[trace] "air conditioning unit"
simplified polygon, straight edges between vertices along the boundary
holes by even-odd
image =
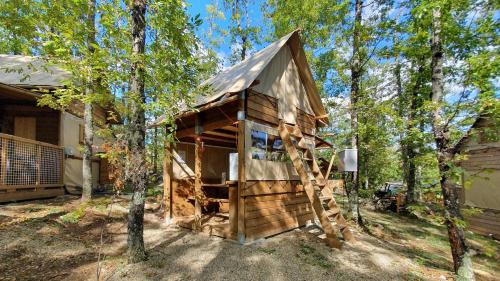
[[[338,152],[338,163],[339,171],[342,172],[353,172],[357,171],[357,164],[358,158],[357,160],[358,150],[356,149],[345,149]]]

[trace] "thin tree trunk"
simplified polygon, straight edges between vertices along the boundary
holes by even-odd
[[[396,89],[398,100],[398,111],[399,117],[403,120],[408,121],[406,117],[406,103],[405,98],[403,94],[403,89],[401,75],[401,65],[399,53],[395,57],[395,64],[394,73],[396,80]],[[408,185],[408,169],[409,165],[408,152],[408,146],[406,142],[408,133],[407,127],[406,127],[400,131],[400,138],[401,156],[402,164],[403,180],[404,184]],[[396,38],[394,38],[394,44],[397,44]]]
[[[153,173],[155,177],[158,176],[158,168],[157,170],[158,164],[157,166],[158,158],[158,127],[156,126],[154,127],[153,146]]]
[[[432,101],[435,107],[432,111],[433,131],[436,144],[438,164],[440,175],[440,182],[442,190],[444,207],[444,217],[448,232],[455,272],[458,276],[457,280],[475,280],[471,258],[463,230],[456,222],[463,219],[460,213],[459,198],[457,190],[454,186],[450,176],[451,164],[455,155],[455,151],[450,146],[450,134],[445,122],[440,104],[443,99],[443,54],[441,38],[441,11],[440,7],[434,7],[432,11],[432,94]]]
[[[145,113],[142,106],[145,102],[144,83],[144,62],[145,36],[146,24],[145,20],[146,8],[146,0],[134,0],[131,6],[133,47],[132,45],[132,59],[129,100],[129,107],[131,114],[130,118],[129,143],[129,148],[130,182],[133,187],[133,193],[129,208],[128,221],[128,259],[130,263],[140,262],[146,259],[146,255],[143,238],[144,220],[145,188],[146,177],[145,162],[145,136],[146,132],[145,121]]]
[[[410,96],[410,100],[409,113],[407,125],[407,135],[408,139],[406,143],[407,167],[406,181],[407,185],[406,202],[410,204],[415,202],[416,171],[416,166],[415,159],[417,155],[416,151],[415,142],[418,142],[413,135],[416,128],[416,124],[417,112],[419,105],[420,96],[420,92],[423,82],[422,80],[424,76],[424,59],[419,59],[417,63],[417,76],[412,92]]]
[[[362,0],[355,0],[355,17],[353,39],[353,51],[351,67],[351,96],[350,94],[351,102],[351,129],[352,133],[351,138],[351,144],[352,148],[358,148],[359,143],[358,122],[358,103],[360,92],[361,65],[360,50],[360,38],[361,34],[360,30],[362,22]],[[350,192],[350,202],[352,206],[353,213],[352,214],[353,219],[359,224],[361,223],[361,218],[359,210],[359,179],[358,172],[353,172],[351,185],[352,189]],[[359,171],[360,165],[358,160],[357,170]]]
[[[91,101],[86,101],[84,107],[84,142],[82,156],[83,160],[82,175],[83,179],[82,186],[82,200],[84,201],[92,199],[92,149],[94,133],[93,126],[93,106]],[[87,26],[88,30],[87,37],[87,46],[89,54],[93,54],[95,50],[93,46],[96,40],[95,37],[96,30],[95,32],[96,0],[88,0]],[[89,79],[88,83],[85,89],[85,95],[88,96],[93,94],[93,80]],[[92,73],[88,76],[91,77]]]

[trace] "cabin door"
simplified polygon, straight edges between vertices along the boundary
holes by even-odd
[[[34,140],[36,140],[36,118],[34,117],[15,117],[14,124],[14,135],[20,137],[29,139]]]

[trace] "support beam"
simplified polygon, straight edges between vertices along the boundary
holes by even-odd
[[[202,182],[201,178],[202,160],[202,147],[201,136],[197,135],[195,138],[195,196],[195,215],[193,229],[200,231],[201,229],[202,207],[203,196],[202,195]]]
[[[203,139],[208,140],[216,141],[226,143],[234,144],[236,143],[235,140],[231,140],[220,138],[215,137],[211,137],[204,135],[203,134]]]
[[[245,198],[243,195],[243,190],[246,186],[245,163],[245,122],[246,116],[245,112],[246,104],[246,89],[240,96],[240,109],[238,113],[238,136],[237,141],[238,163],[238,189],[237,193],[238,199],[238,225],[237,238],[242,245],[245,241]]]
[[[234,134],[231,134],[225,133],[214,131],[206,131],[208,132],[204,132],[204,134],[209,135],[221,137],[224,138],[235,139],[238,137]]]
[[[225,126],[220,129],[222,129],[228,131],[234,132],[236,133],[238,132],[238,128],[233,126]]]
[[[229,226],[232,239],[236,239],[234,238],[237,237],[238,227],[238,200],[239,202],[238,191],[239,189],[237,185],[230,185],[229,188]]]
[[[204,123],[199,122],[199,126],[201,126],[204,132],[205,131],[211,131],[215,129],[222,128],[224,127],[233,125],[233,123],[235,123],[230,121],[225,118],[224,119],[214,120],[207,120],[203,122]],[[195,127],[185,128],[187,129],[178,130],[176,133],[176,138],[180,139],[185,137],[192,136],[196,135],[196,131]]]
[[[169,224],[172,222],[172,175],[173,171],[172,166],[172,143],[167,140],[164,145],[164,149],[163,172],[163,185],[164,193],[163,197],[164,213],[164,218],[166,223]]]
[[[331,172],[331,170],[333,166],[336,155],[336,150],[333,150],[331,159],[330,160],[329,165],[327,171],[325,175],[325,180],[328,180]]]

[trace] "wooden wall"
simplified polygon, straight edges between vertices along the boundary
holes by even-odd
[[[305,225],[309,221],[314,219],[313,211],[311,205],[302,185],[297,181],[254,181],[246,183],[246,187],[242,194],[244,198],[245,235],[248,242],[257,239],[273,235]]]
[[[314,135],[316,131],[316,121],[314,116],[306,113],[306,112],[298,108],[296,108],[297,116],[297,124],[303,133],[310,135]]]
[[[278,115],[278,103],[277,99],[254,91],[249,91],[247,101],[247,118],[251,120],[270,125],[278,126],[279,122]]]
[[[256,180],[247,182],[242,193],[244,205],[244,212],[245,236],[247,241],[251,241],[273,235],[299,227],[314,219],[312,207],[300,181],[292,180]],[[279,125],[278,99],[250,90],[247,101],[247,119],[262,124],[275,128]],[[315,117],[302,110],[296,108],[297,116],[297,124],[303,133],[309,135],[314,135],[316,127]],[[247,167],[251,166],[248,161],[253,161],[247,157]],[[259,160],[255,160],[262,164],[267,161]],[[273,163],[271,164],[278,165],[283,163]],[[263,179],[266,177],[261,171]],[[248,178],[250,171],[247,171]]]
[[[101,126],[107,123],[108,123],[106,110],[102,107],[98,105],[95,105],[92,110],[94,121],[99,126]],[[84,105],[82,102],[76,101],[70,105],[68,106],[67,111],[72,114],[81,118],[83,118],[84,109]]]
[[[468,225],[468,229],[472,231],[483,235],[492,236],[496,239],[500,239],[500,211],[485,209],[484,208],[481,214],[468,218],[467,219]]]
[[[237,226],[243,228],[246,242],[270,236],[302,226],[314,219],[314,215],[312,207],[301,183],[297,180],[290,180],[290,176],[278,179],[272,177],[265,181],[262,172],[259,179],[253,180],[247,176],[249,171],[245,171],[247,182],[243,184],[244,188],[239,195],[235,192],[230,194],[230,219],[235,218]],[[275,131],[279,124],[278,102],[276,98],[270,97],[250,90],[246,102],[246,118],[256,123],[268,126]],[[173,217],[180,217],[193,216],[195,212],[193,202],[189,199],[194,197],[194,184],[192,179],[172,179],[172,211]],[[227,159],[224,155],[224,161],[206,163],[204,159],[210,158],[209,153],[210,148],[207,147],[203,154],[202,177],[204,182],[210,178],[219,178],[220,171],[226,169]],[[311,136],[315,134],[316,128],[315,117],[297,108],[297,124],[304,134]],[[186,163],[194,170],[194,149],[188,145],[178,145],[176,150],[186,150]],[[186,130],[190,130],[194,123],[185,118],[179,126],[178,135],[187,136],[191,131],[185,133]],[[216,122],[220,117],[214,117],[204,114],[201,119],[205,122],[211,121]],[[214,169],[216,177],[211,177],[208,169]],[[249,167],[249,159],[245,156],[247,168]],[[253,122],[247,122],[246,129],[252,128],[247,124]],[[234,111],[239,107],[234,106]],[[238,204],[238,209],[233,208]],[[258,160],[262,163],[267,161]],[[216,113],[221,112],[214,109]]]
[[[461,161],[460,166],[465,170],[464,175],[464,205],[487,209],[492,209],[500,211],[500,143],[492,143],[488,145],[481,145],[473,147],[470,151],[465,152],[466,156],[465,160]]]
[[[189,179],[172,179],[172,213],[173,217],[177,217],[194,216],[194,203],[190,202],[190,198],[194,197],[194,181]]]
[[[0,132],[8,134],[14,135],[14,125],[16,117],[32,117],[36,118],[36,140],[56,145],[59,145],[59,135],[60,113],[57,111],[44,107],[39,107],[28,105],[0,105],[0,115],[1,119],[0,128]]]
[[[248,95],[247,104],[247,119],[274,127],[276,128],[279,124],[278,99],[250,90]],[[298,127],[300,128],[302,132],[308,135],[314,135],[316,131],[316,121],[314,116],[296,107],[296,119]]]

